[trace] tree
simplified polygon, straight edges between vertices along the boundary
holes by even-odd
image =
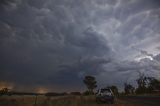
[[[160,81],[154,78],[154,79],[151,80],[150,85],[151,86],[153,87],[153,90],[160,90]]]
[[[153,77],[146,77],[143,73],[139,73],[139,78],[135,81],[137,81],[138,87],[136,90],[136,93],[140,94],[145,93],[152,93],[157,90],[160,90],[160,81],[156,79]]]
[[[7,88],[2,88],[0,91],[0,95],[7,94],[9,91],[9,89]]]
[[[95,89],[97,87],[96,82],[97,84],[95,77],[91,76],[85,76],[84,80],[83,81],[84,83],[87,87],[90,93],[93,93],[93,89]]]
[[[133,94],[135,89],[131,84],[128,84],[126,83],[125,82],[124,87],[125,94]]]
[[[148,80],[146,76],[142,73],[139,73],[139,78],[136,80],[138,85],[138,88],[136,89],[136,93],[140,94],[148,92],[147,91],[147,86],[146,88],[148,81]]]
[[[160,81],[152,77],[147,77],[147,83],[148,81],[147,87],[148,93],[152,93],[154,90],[160,90]]]

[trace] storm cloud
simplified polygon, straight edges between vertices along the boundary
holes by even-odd
[[[99,86],[103,86],[111,84],[115,84],[122,86],[126,80],[130,82],[138,77],[138,71],[143,72],[147,75],[150,75],[159,78],[160,72],[160,48],[159,50],[160,44],[160,2],[157,0],[111,0],[49,0],[1,0],[0,3],[0,80],[3,82],[8,82],[13,83],[18,86],[28,85],[29,86],[48,86],[54,89],[60,89],[68,91],[73,88],[79,90],[83,88],[83,84],[82,80],[85,75],[93,75],[97,78]]]

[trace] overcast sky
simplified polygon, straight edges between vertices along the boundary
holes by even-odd
[[[127,82],[135,85],[135,81],[138,77],[139,73],[145,73],[146,76],[152,76],[160,79],[160,0],[0,0],[0,88],[5,86],[23,90],[30,89],[30,90],[42,88],[57,91],[66,91],[77,90],[81,91],[86,89],[82,81],[85,75],[92,75],[96,77],[99,87],[103,87],[109,85],[116,85],[120,88],[122,88],[124,83]]]

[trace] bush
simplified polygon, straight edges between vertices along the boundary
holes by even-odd
[[[87,96],[88,95],[94,95],[94,92],[90,91],[86,91],[82,94],[85,95]]]

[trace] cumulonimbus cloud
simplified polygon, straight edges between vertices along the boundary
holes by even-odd
[[[114,72],[117,78],[123,79],[121,73],[129,71],[128,76],[132,76],[132,74],[138,70],[141,70],[147,73],[145,70],[151,70],[151,72],[156,73],[159,68],[157,67],[160,50],[158,49],[159,41],[159,22],[160,24],[159,15],[159,6],[160,2],[153,0],[137,0],[133,1],[127,0],[88,0],[84,1],[78,0],[29,0],[25,1],[21,0],[1,0],[0,3],[0,56],[0,72],[1,76],[0,80],[11,82],[21,85],[21,84],[36,85],[54,85],[67,87],[68,86],[77,86],[78,88],[82,86],[82,77],[89,74],[94,75],[98,78],[101,77],[101,81],[104,82],[106,77],[110,78],[109,72]],[[141,54],[153,56],[153,60],[143,59],[140,61],[135,61],[135,58]],[[138,48],[144,51],[137,51],[132,47]],[[102,73],[105,73],[102,78]]]

